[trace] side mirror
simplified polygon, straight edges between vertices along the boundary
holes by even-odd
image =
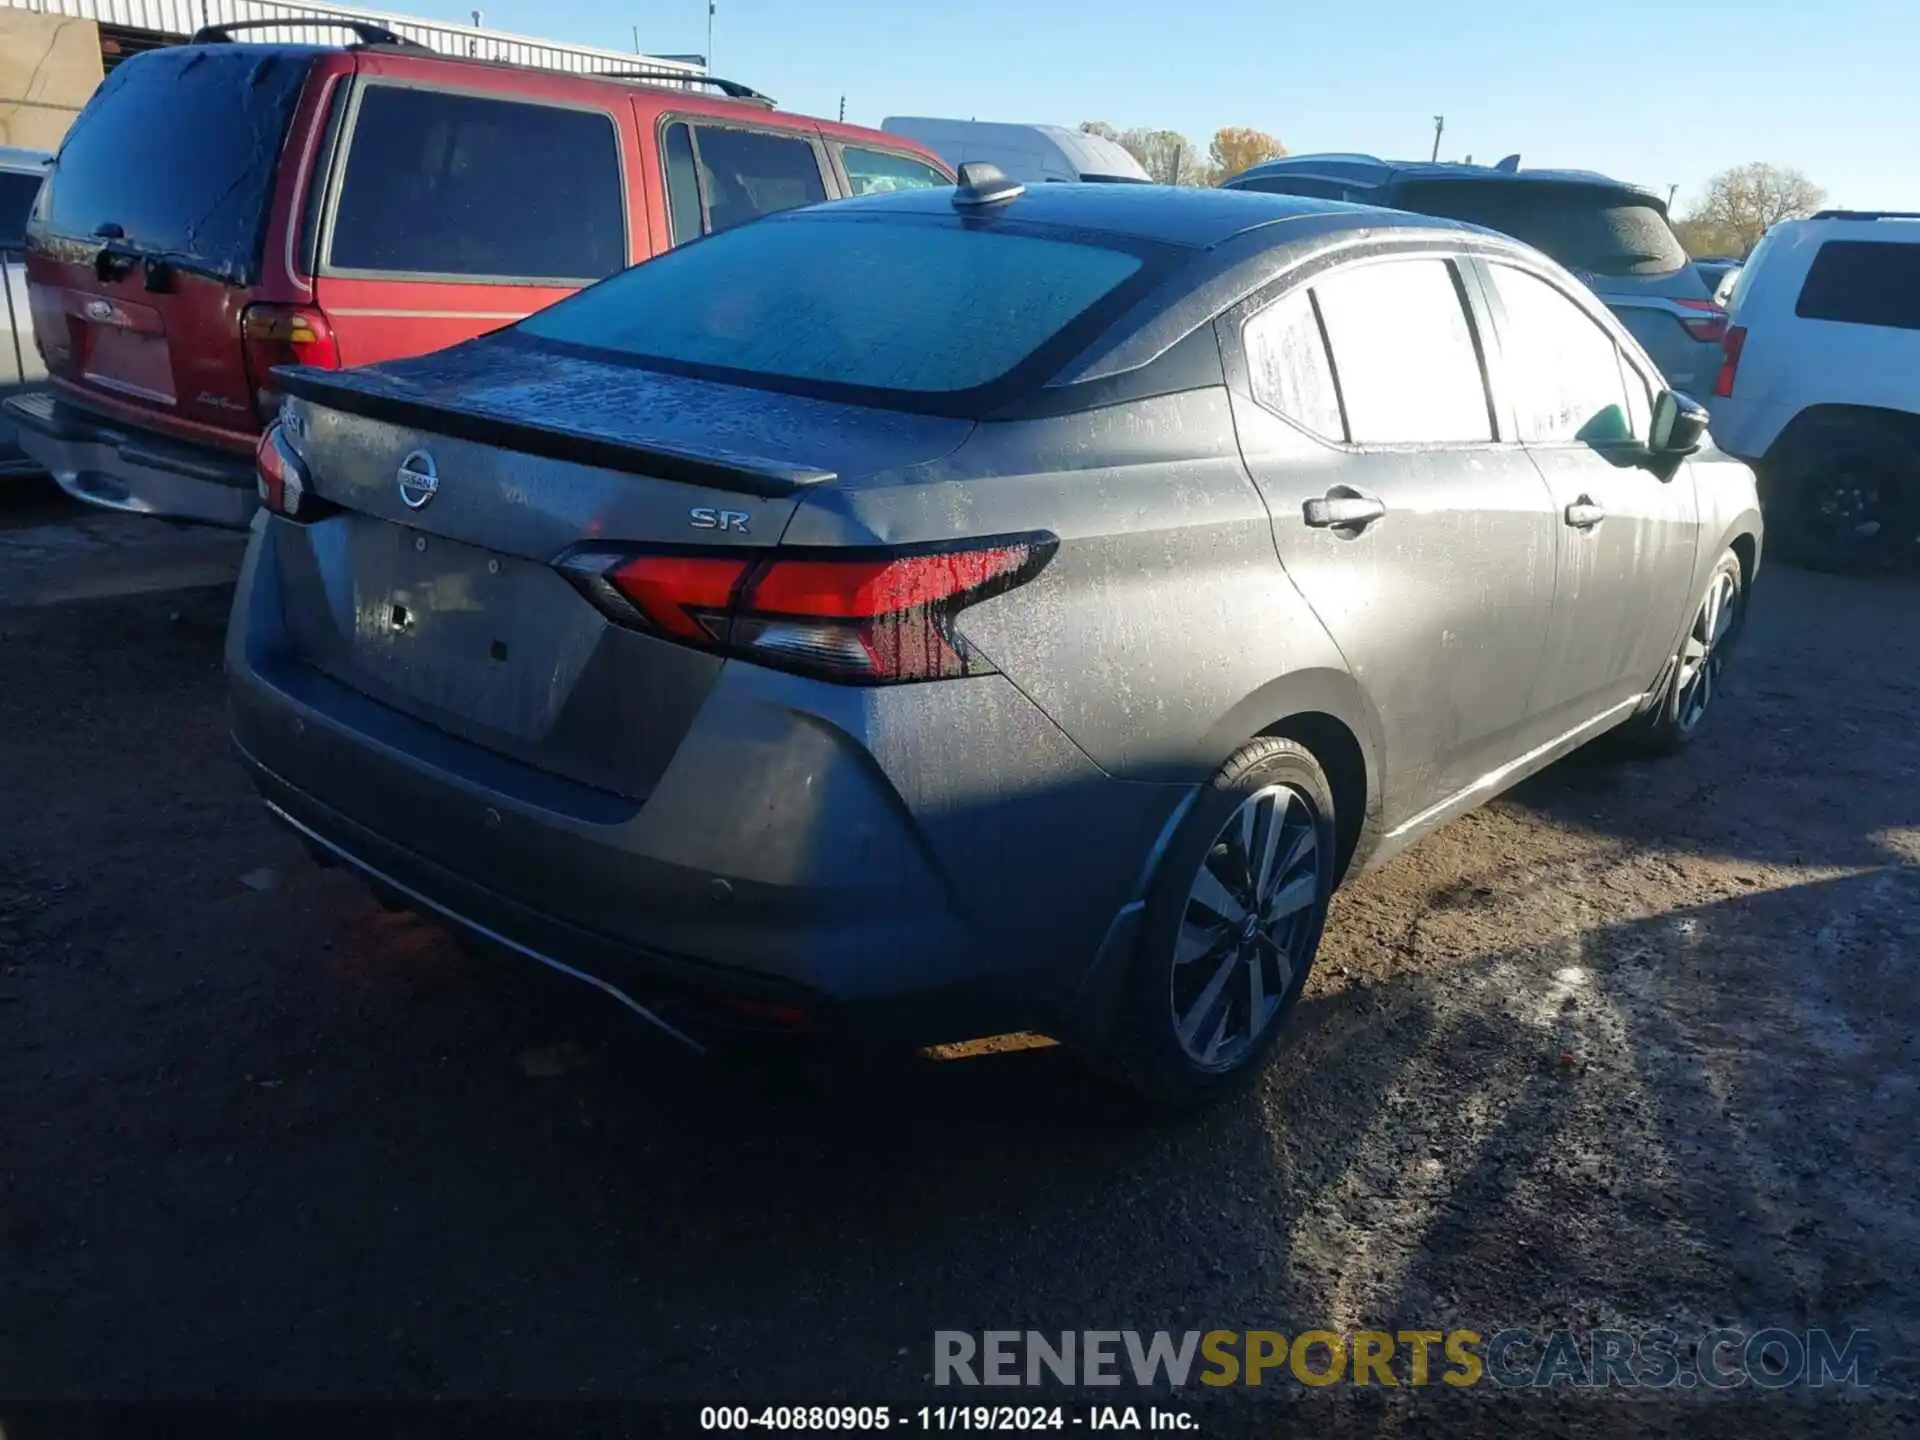
[[[1705,408],[1683,393],[1664,389],[1655,401],[1650,430],[1649,449],[1657,454],[1680,456],[1694,453],[1702,446],[1709,424],[1709,414]]]

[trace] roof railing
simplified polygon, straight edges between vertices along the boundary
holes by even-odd
[[[1920,212],[1880,211],[1830,209],[1817,212],[1808,218],[1815,220],[1866,220],[1899,219],[1913,220],[1920,219]]]
[[[665,81],[687,85],[708,85],[718,90],[727,98],[772,107],[775,103],[772,98],[742,83],[708,75],[699,75],[661,69],[624,69],[612,71],[588,72],[590,78],[655,81]]]
[[[187,40],[190,45],[237,43],[235,32],[245,30],[303,28],[343,29],[353,33],[361,45],[397,49],[426,54],[437,53],[380,25],[355,19],[318,16],[239,20],[201,27]]]

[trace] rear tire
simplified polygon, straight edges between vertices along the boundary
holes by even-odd
[[[1676,754],[1694,740],[1712,710],[1727,661],[1744,628],[1747,600],[1744,571],[1738,557],[1730,550],[1717,562],[1669,670],[1669,677],[1657,708],[1623,726],[1619,736],[1629,747],[1642,753],[1665,756]]]
[[[1148,1102],[1185,1108],[1219,1099],[1253,1078],[1265,1067],[1305,985],[1320,939],[1336,875],[1337,841],[1331,786],[1313,753],[1289,738],[1262,737],[1241,748],[1211,779],[1171,843],[1152,884],[1113,1029],[1092,1059],[1095,1068]]]
[[[1920,449],[1894,427],[1865,418],[1848,424],[1830,423],[1797,437],[1790,452],[1768,476],[1768,542],[1774,552],[1801,568],[1830,572],[1881,572],[1914,559],[1920,536]]]

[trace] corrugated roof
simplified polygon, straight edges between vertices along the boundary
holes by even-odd
[[[593,73],[636,66],[697,76],[705,73],[701,66],[686,61],[587,46],[349,6],[292,3],[288,0],[0,0],[0,7],[88,19],[107,27],[186,37],[204,26],[245,21],[286,21],[285,26],[256,32],[259,39],[324,45],[350,42],[350,36],[321,22],[331,17],[369,22],[440,53],[574,73]]]

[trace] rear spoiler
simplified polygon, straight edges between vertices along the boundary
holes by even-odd
[[[526,454],[767,498],[782,498],[837,479],[836,472],[722,451],[582,434],[503,417],[437,405],[367,388],[337,373],[303,367],[285,367],[273,371],[276,387],[283,393],[344,413]]]

